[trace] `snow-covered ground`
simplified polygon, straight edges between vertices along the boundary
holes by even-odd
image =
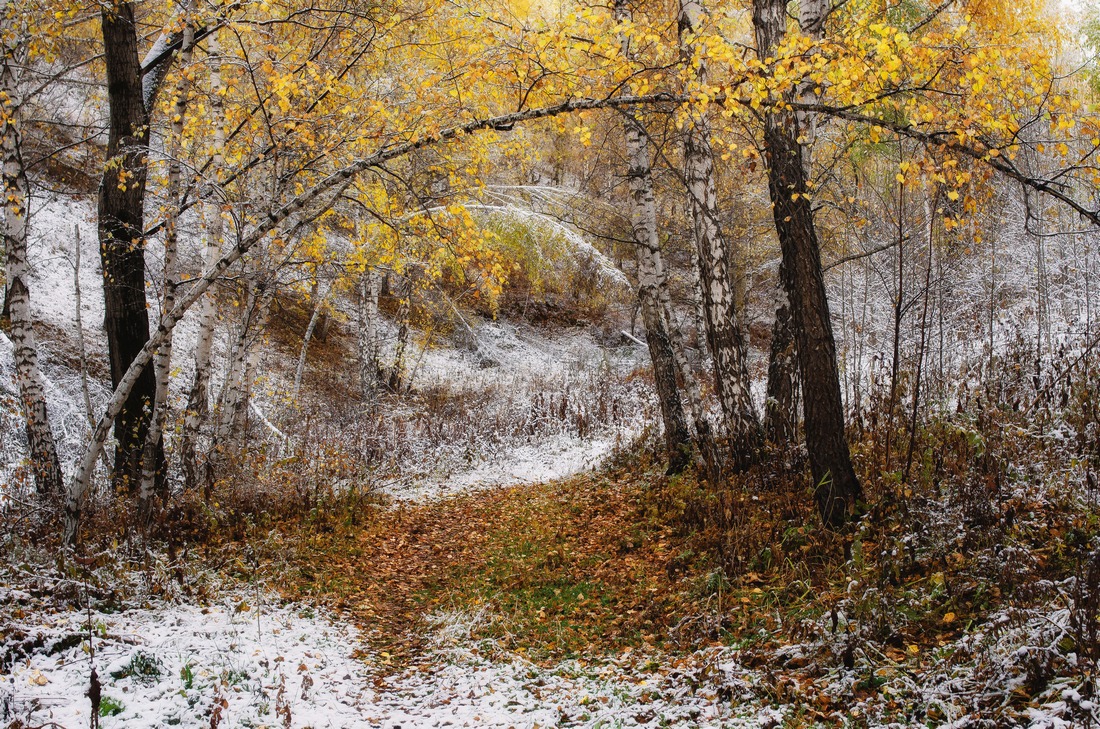
[[[843,631],[775,650],[764,663],[749,650],[717,646],[678,656],[651,649],[539,665],[473,635],[486,614],[442,613],[431,616],[428,648],[398,668],[389,654],[369,649],[355,630],[334,616],[245,587],[223,590],[217,604],[153,600],[119,611],[45,610],[31,593],[0,587],[0,606],[10,618],[0,630],[0,720],[11,726],[89,727],[91,670],[94,665],[100,685],[102,727],[282,727],[408,729],[420,727],[722,727],[730,729],[812,725],[817,705],[839,709],[860,726],[891,728],[915,726],[966,727],[1014,725],[1042,729],[1070,729],[1100,722],[1100,705],[1088,697],[1087,680],[1069,676],[1055,679],[1026,705],[1013,710],[1007,700],[1027,687],[1029,657],[1050,650],[1071,631],[1065,608],[994,615],[988,626],[925,657],[875,658],[857,651],[855,669],[844,669],[835,659],[848,639]],[[874,675],[878,691],[859,690]],[[811,663],[804,671],[788,667]]]
[[[491,657],[493,646],[469,640],[477,616],[454,614],[436,616],[435,646],[409,667],[395,673],[388,665],[389,655],[367,652],[354,629],[299,605],[278,604],[267,595],[249,590],[226,593],[217,605],[159,603],[120,612],[32,612],[3,629],[3,656],[13,661],[0,676],[0,721],[22,720],[28,726],[89,727],[91,704],[88,694],[93,664],[101,686],[100,712],[103,727],[382,727],[389,729],[401,727],[692,726],[760,727],[782,714],[752,702],[737,707],[712,687],[697,688],[692,672],[675,670],[658,656],[624,656],[590,662],[572,661],[545,668],[516,655]],[[28,594],[5,589],[4,603],[32,602]],[[89,627],[94,655],[89,653]]]

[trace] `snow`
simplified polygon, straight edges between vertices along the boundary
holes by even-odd
[[[391,672],[388,655],[368,653],[354,629],[302,605],[282,604],[266,593],[240,588],[213,605],[160,603],[119,612],[90,611],[36,612],[6,628],[5,656],[13,655],[13,635],[41,639],[29,656],[18,656],[9,670],[0,675],[0,720],[19,718],[29,724],[53,723],[66,729],[89,725],[91,706],[87,694],[93,662],[102,687],[102,727],[207,726],[366,727],[435,727],[638,726],[757,727],[782,713],[751,702],[735,707],[709,686],[694,690],[698,678],[690,672],[655,668],[668,659],[658,654],[627,654],[591,661],[568,661],[545,668],[516,655],[501,656],[489,642],[474,644],[468,636],[481,616],[449,612],[434,616],[434,647],[405,670]],[[5,602],[26,602],[28,594],[7,588],[0,594]],[[94,657],[88,653],[88,625],[93,635]]]
[[[52,721],[64,727],[89,726],[90,703],[86,696],[93,661],[101,682],[103,697],[121,705],[121,712],[104,720],[105,727],[211,726],[210,712],[223,700],[222,717],[227,726],[255,726],[280,721],[276,714],[285,704],[292,715],[292,726],[336,727],[362,725],[358,708],[366,693],[366,666],[352,656],[358,646],[354,630],[315,616],[299,605],[249,604],[256,595],[227,593],[223,603],[214,605],[164,604],[117,613],[71,611],[54,615],[32,614],[40,622],[14,625],[9,629],[47,637],[45,643],[55,645],[68,636],[82,637],[78,644],[56,651],[40,651],[16,663],[4,680],[13,714],[34,722]],[[88,654],[87,625],[93,627],[94,660]]]
[[[541,483],[568,478],[584,472],[597,469],[618,450],[624,450],[642,432],[643,424],[639,423],[616,434],[586,439],[566,434],[554,436],[536,444],[516,446],[498,454],[487,456],[474,467],[456,472],[449,477],[438,482],[422,481],[393,486],[388,492],[399,499],[423,500],[490,488]]]

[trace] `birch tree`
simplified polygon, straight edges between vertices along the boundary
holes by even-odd
[[[680,473],[690,462],[691,439],[684,415],[679,389],[674,351],[661,306],[661,289],[666,285],[657,229],[657,218],[650,158],[644,129],[636,115],[628,111],[622,114],[628,169],[631,228],[637,266],[637,293],[663,421],[668,474]],[[625,23],[631,19],[626,0],[615,0],[614,13],[616,22]],[[631,60],[630,39],[624,35],[621,40],[623,56]]]
[[[712,132],[706,108],[689,105],[684,147],[685,173],[692,211],[693,233],[699,270],[708,343],[713,358],[717,391],[726,423],[735,465],[740,468],[755,461],[761,442],[760,421],[752,402],[747,363],[747,345],[729,266],[729,260],[739,261],[739,252],[731,248],[719,225],[714,159],[710,138]],[[704,21],[704,8],[701,0],[681,0],[679,7],[678,28],[682,56],[698,86],[706,87],[709,71],[706,56],[695,43]]]
[[[61,495],[62,474],[54,437],[49,424],[45,390],[45,379],[39,366],[30,304],[29,269],[27,252],[30,188],[22,156],[20,120],[22,100],[17,71],[26,60],[26,30],[20,27],[21,10],[17,2],[9,0],[0,7],[0,43],[2,47],[0,62],[0,91],[4,95],[0,105],[0,142],[3,156],[4,216],[4,236],[7,282],[6,301],[10,318],[10,338],[13,345],[19,396],[23,408],[30,455],[30,465],[38,494],[43,498]]]
[[[178,228],[182,195],[181,184],[181,159],[183,152],[184,123],[190,91],[190,66],[195,34],[190,5],[185,5],[179,63],[179,73],[173,99],[167,152],[168,166],[166,197],[169,205],[164,231],[163,290],[161,311],[169,311],[174,307],[178,282],[177,260],[178,252]],[[170,332],[158,349],[154,364],[154,373],[156,382],[152,411],[142,459],[142,480],[139,494],[143,511],[148,512],[159,478],[163,483],[162,443],[164,428],[167,417],[169,381],[171,371],[173,338]]]
[[[210,270],[217,262],[220,256],[224,234],[222,199],[225,194],[220,185],[224,172],[224,154],[226,143],[226,124],[224,104],[225,88],[222,79],[222,58],[218,35],[216,30],[210,34],[207,43],[209,73],[210,123],[213,128],[211,168],[207,195],[210,200],[203,206],[204,224],[203,270]],[[210,370],[215,321],[214,301],[205,294],[199,302],[198,323],[199,332],[194,354],[194,378],[189,392],[181,440],[181,458],[185,486],[194,487],[198,481],[198,441],[203,423],[208,420]]]

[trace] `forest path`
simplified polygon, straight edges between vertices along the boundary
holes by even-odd
[[[301,547],[278,577],[288,597],[329,601],[353,619],[376,647],[398,657],[419,651],[425,639],[424,627],[438,611],[479,610],[492,603],[500,614],[488,636],[505,641],[505,648],[551,658],[570,657],[587,650],[619,650],[651,643],[658,621],[674,612],[675,594],[667,575],[669,535],[662,525],[645,523],[644,485],[591,474],[557,482],[484,489],[426,502],[399,502],[371,513],[359,524],[346,524],[300,542]]]
[[[557,482],[482,490],[426,503],[399,503],[367,516],[361,525],[346,525],[305,541],[282,572],[281,589],[291,599],[328,602],[363,632],[375,670],[374,687],[388,712],[379,726],[666,726],[767,726],[779,713],[752,701],[738,707],[730,703],[729,682],[746,687],[739,668],[729,661],[721,667],[722,650],[676,656],[658,643],[687,596],[667,566],[677,543],[668,530],[646,515],[653,506],[646,482],[591,474]]]

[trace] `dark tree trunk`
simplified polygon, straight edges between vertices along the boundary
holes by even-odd
[[[790,301],[802,383],[805,433],[817,504],[823,521],[832,526],[840,526],[846,521],[849,509],[863,494],[853,468],[845,433],[845,424],[835,346],[811,202],[807,194],[807,177],[797,119],[792,111],[777,110],[766,113],[764,140],[773,213],[787,275],[783,276]],[[754,17],[758,54],[762,60],[771,55],[786,31],[786,0],[754,0]]]
[[[107,157],[98,197],[98,232],[104,276],[105,320],[113,385],[117,387],[127,369],[149,338],[149,322],[145,290],[144,225],[143,212],[147,165],[147,149],[149,136],[148,115],[143,103],[141,70],[138,52],[138,37],[133,8],[128,2],[103,9],[101,16],[110,109]],[[116,419],[114,426],[117,443],[114,473],[115,486],[128,491],[140,483],[142,455],[155,391],[154,369],[146,367]]]

